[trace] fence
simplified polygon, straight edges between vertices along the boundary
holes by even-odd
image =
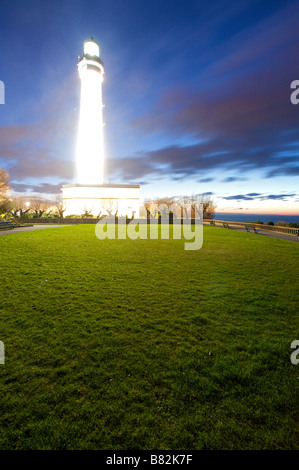
[[[296,236],[299,230],[298,228],[294,228],[282,226],[273,225],[261,224],[246,222],[233,222],[225,220],[214,220],[215,224],[219,224],[221,227],[223,223],[226,223],[232,226],[237,226],[246,228],[244,227],[247,225],[251,225],[257,228],[258,230],[271,231],[290,234]],[[204,223],[208,223],[211,221],[206,219],[205,218]]]

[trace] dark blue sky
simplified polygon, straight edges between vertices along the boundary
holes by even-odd
[[[5,104],[0,106],[0,165],[9,170],[15,191],[53,194],[58,192],[62,183],[71,182],[74,176],[74,162],[80,86],[76,65],[84,40],[92,35],[100,43],[106,78],[103,84],[106,158],[106,180],[112,182],[142,183],[142,196],[191,194],[210,192],[222,211],[299,213],[298,179],[299,175],[299,107],[290,103],[291,81],[299,79],[299,1],[182,1],[109,0],[103,1],[19,1],[1,0],[0,32],[1,57],[0,78],[5,84]]]

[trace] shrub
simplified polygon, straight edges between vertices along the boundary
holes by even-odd
[[[273,226],[274,225],[273,221],[269,221],[268,223],[267,221],[267,225],[269,225]]]
[[[285,227],[289,225],[285,222],[283,221],[279,221],[275,224],[278,226],[285,226]]]

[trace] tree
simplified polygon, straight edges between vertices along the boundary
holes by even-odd
[[[22,196],[15,196],[10,199],[11,203],[11,207],[9,211],[14,217],[19,217],[21,218],[22,216],[30,211],[30,202],[29,202]]]
[[[116,200],[112,199],[104,199],[102,202],[102,209],[106,211],[109,217],[110,216],[114,215],[116,217],[117,217],[118,211],[118,204]]]
[[[0,214],[2,213],[6,213],[9,211],[10,205],[10,201],[8,197],[8,193],[10,189],[9,182],[9,176],[8,172],[0,168]]]
[[[59,195],[56,199],[56,205],[55,207],[58,213],[59,213],[59,217],[62,218],[63,218],[63,213],[64,213],[66,209],[63,207],[63,203],[61,198]]]
[[[38,218],[41,218],[44,213],[49,209],[49,204],[41,200],[36,199],[32,199],[30,202],[30,208],[35,214]]]
[[[177,202],[180,204],[181,208],[181,217],[186,216],[184,217],[189,218],[188,211],[188,209],[191,205],[191,197],[189,196],[179,196],[181,197],[177,198]]]
[[[156,217],[158,212],[157,205],[157,199],[146,199],[145,201],[144,199],[143,205],[146,211],[147,217],[148,218],[154,218]]]
[[[194,218],[195,216],[196,205],[201,204],[203,208],[203,219],[213,219],[215,215],[216,204],[213,201],[208,193],[199,194],[188,196],[178,196],[177,201],[181,207],[182,217],[184,213],[186,218]]]
[[[171,212],[173,208],[170,207],[173,205],[177,205],[177,201],[172,197],[156,197],[156,198],[144,200],[143,205],[146,211],[148,219],[149,218],[156,218],[157,215],[161,215],[164,219],[167,215],[169,211],[169,208]],[[178,216],[178,213],[173,215]]]
[[[84,212],[81,216],[81,218],[88,218],[90,215],[92,218],[92,210],[90,210],[88,211],[85,207]]]
[[[203,208],[203,219],[213,219],[215,215],[216,205],[213,201],[208,193],[201,193],[203,194],[199,194],[191,196],[190,200],[191,208],[191,212],[193,212],[195,208],[195,204],[202,204]]]
[[[147,213],[147,218],[153,218],[157,217],[157,214],[161,214],[162,218],[167,216],[168,212],[172,212],[174,218],[179,218],[183,217],[188,218],[194,218],[196,206],[198,204],[202,204],[203,208],[203,219],[213,219],[215,215],[216,204],[212,200],[209,193],[203,193],[190,196],[184,195],[182,196],[146,199],[143,204]]]
[[[153,204],[154,204],[153,200],[149,199],[145,199],[147,200],[144,200],[143,205],[146,211],[147,217],[148,218],[155,218],[156,214],[156,211],[153,211]]]

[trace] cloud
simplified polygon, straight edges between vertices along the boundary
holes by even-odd
[[[250,193],[243,195],[241,194],[222,197],[222,199],[229,200],[258,200],[262,201],[269,200],[279,200],[284,201],[290,198],[297,196],[297,194],[295,193],[291,193],[287,194],[283,193],[277,194],[268,194],[270,195],[259,193]]]
[[[16,126],[8,126],[0,128],[0,162],[9,172],[11,181],[19,182],[28,179],[35,178],[39,180],[45,178],[54,179],[52,178],[71,179],[73,176],[73,165],[70,160],[65,159],[61,151],[64,147],[62,146],[60,150],[53,148],[52,139],[57,138],[56,145],[62,141],[57,136],[56,127],[50,122],[44,122],[36,125]]]
[[[247,178],[239,177],[228,177],[223,180],[220,182],[229,183],[239,181],[245,181],[246,179]]]
[[[198,180],[199,183],[208,183],[213,181],[213,178],[209,177],[205,178],[203,178]]]
[[[267,178],[271,178],[279,176],[299,176],[299,165],[297,164],[290,165],[286,164],[288,165],[283,165],[268,172],[266,175]]]
[[[223,197],[223,199],[228,200],[250,200],[255,199],[246,195],[233,195],[231,196]]]
[[[196,196],[210,196],[214,194],[214,192],[208,191],[210,192],[205,192],[196,194]]]
[[[297,193],[293,193],[289,194],[277,194],[279,195],[274,194],[263,196],[258,197],[262,200],[286,200],[287,198],[291,198],[297,195],[295,194]]]
[[[30,193],[51,194],[61,194],[61,184],[56,185],[44,183],[40,185],[25,184],[19,183],[12,183],[11,186],[14,192],[21,193]]]
[[[108,158],[105,162],[105,173],[115,178],[119,175],[123,179],[127,181],[134,181],[134,180],[151,176],[155,176],[158,177],[162,172],[146,158],[128,157],[126,158]]]
[[[39,188],[46,193],[53,191],[57,192],[55,182],[59,180],[68,181],[73,179],[74,173],[74,164],[72,160],[77,117],[76,111],[69,105],[72,101],[72,92],[73,77],[66,77],[65,81],[52,89],[48,89],[44,97],[37,103],[33,102],[28,114],[33,117],[31,123],[0,126],[0,165],[9,171],[12,187],[19,191],[29,189],[35,191]],[[49,183],[39,184],[43,179],[48,179]],[[28,179],[31,184],[25,184]],[[31,180],[36,180],[36,184]]]
[[[297,46],[299,39],[299,30],[294,26],[298,20],[298,10],[290,6],[250,29],[238,34],[237,42],[235,37],[220,46],[219,51],[223,52],[212,64],[203,68],[202,75],[198,77],[198,87],[186,87],[174,84],[163,91],[158,101],[147,111],[131,122],[133,128],[141,130],[158,138],[160,134],[170,136],[175,140],[177,136],[192,135],[199,143],[187,146],[173,145],[138,155],[153,169],[162,163],[169,165],[167,175],[171,178],[196,176],[211,170],[227,171],[232,170],[241,173],[239,178],[253,170],[259,170],[266,178],[299,175],[299,149],[287,154],[290,144],[299,141],[298,108],[290,103],[290,84],[294,77],[299,74],[299,69],[294,60],[297,54]],[[225,182],[236,182],[236,177],[226,177]]]

